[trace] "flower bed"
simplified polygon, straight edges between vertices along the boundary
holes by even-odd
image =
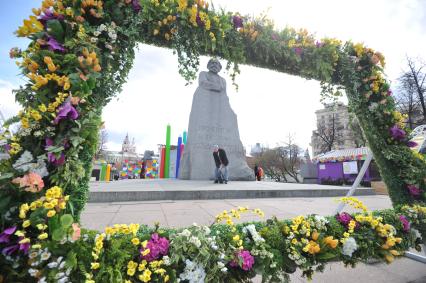
[[[28,281],[30,277],[62,282],[88,280],[119,282],[125,280],[127,272],[137,274],[136,280],[174,280],[182,275],[182,280],[197,278],[243,281],[257,272],[281,277],[297,268],[302,268],[308,276],[312,268],[327,260],[341,260],[350,262],[369,257],[391,258],[414,244],[413,232],[402,232],[398,216],[402,205],[410,205],[413,216],[406,215],[407,220],[424,234],[423,210],[426,197],[426,165],[424,157],[410,150],[409,131],[403,124],[404,117],[395,109],[395,103],[383,72],[385,64],[383,55],[363,45],[326,38],[317,40],[305,30],[275,30],[271,22],[264,18],[254,18],[212,9],[204,0],[45,0],[17,30],[16,35],[31,39],[27,50],[11,49],[10,57],[15,58],[28,82],[14,93],[24,109],[4,126],[19,122],[19,131],[14,135],[7,131],[0,137],[10,158],[0,162],[0,226],[1,272],[8,281]],[[383,221],[391,223],[384,231],[366,230],[374,219],[369,217],[347,223],[348,235],[330,217],[326,231],[320,228],[302,238],[288,236],[280,230],[292,223],[273,220],[262,224],[238,226],[235,231],[227,226],[213,226],[210,230],[219,232],[216,247],[223,252],[224,257],[207,249],[209,238],[200,227],[187,230],[196,238],[182,238],[182,231],[138,230],[137,225],[110,228],[112,234],[100,234],[94,238],[93,232],[85,233],[87,241],[79,239],[78,218],[87,200],[92,158],[96,148],[102,109],[121,88],[132,65],[135,46],[139,42],[171,48],[177,52],[180,74],[189,81],[196,76],[200,54],[217,56],[227,60],[234,78],[239,71],[238,64],[249,64],[321,81],[323,98],[342,90],[346,91],[350,108],[358,118],[396,210],[383,212]],[[313,219],[307,217],[292,220],[306,225]],[[391,233],[402,240],[386,243]],[[169,266],[163,261],[166,249],[170,258]],[[153,246],[155,256],[150,253]]]

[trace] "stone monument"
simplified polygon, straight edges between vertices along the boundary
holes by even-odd
[[[249,168],[246,162],[245,150],[240,139],[238,127],[237,117],[230,105],[226,90],[226,80],[218,75],[222,67],[218,59],[211,59],[207,64],[208,72],[202,71],[199,75],[199,85],[194,94],[191,112],[189,122],[187,142],[185,146],[181,162],[180,179],[201,180],[212,180],[214,177],[214,171],[215,165],[213,157],[213,146],[217,144],[226,151],[229,162],[228,170],[229,174],[229,180],[254,180],[254,175],[253,170]]]

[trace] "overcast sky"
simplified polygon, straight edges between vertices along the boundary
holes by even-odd
[[[370,1],[325,0],[271,1],[215,0],[213,5],[246,14],[257,15],[264,10],[274,20],[277,28],[282,28],[287,25],[297,28],[305,28],[314,33],[320,38],[326,36],[363,43],[384,53],[387,62],[386,73],[391,81],[395,81],[404,66],[405,55],[426,59],[426,0],[380,0]],[[187,128],[192,99],[197,83],[187,86],[178,73],[177,60],[170,50],[141,45],[127,83],[120,94],[104,110],[103,117],[109,136],[108,149],[119,150],[126,133],[135,138],[138,152],[142,152],[146,149],[156,149],[157,144],[165,142],[166,124],[170,123],[172,127],[172,142],[176,142],[179,135]],[[258,68],[243,66],[237,80],[240,89],[237,93],[223,70],[221,74],[228,80],[228,94],[231,106],[237,114],[241,139],[248,150],[257,142],[272,146],[284,140],[290,132],[302,148],[308,148],[312,131],[316,124],[314,111],[322,107],[319,101],[319,83]],[[13,102],[11,90],[23,82],[17,75],[19,72],[13,61],[8,59],[8,52],[11,47],[18,45],[22,47],[26,44],[25,40],[14,38],[12,34],[22,20],[38,2],[34,0],[17,0],[12,3],[3,0],[0,5],[0,15],[2,19],[0,43],[0,110],[7,116],[13,115],[18,108]],[[205,70],[208,58],[202,58],[200,70]]]

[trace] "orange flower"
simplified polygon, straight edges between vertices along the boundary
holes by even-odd
[[[21,178],[16,178],[12,180],[12,183],[19,184],[21,188],[25,188],[25,191],[34,192],[38,192],[44,187],[44,183],[40,175],[32,172],[28,174]]]
[[[317,241],[318,237],[319,237],[319,233],[315,231],[314,233],[313,231],[311,238],[313,239],[311,240]]]

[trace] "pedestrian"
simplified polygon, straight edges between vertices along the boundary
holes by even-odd
[[[214,183],[223,183],[227,184],[228,180],[228,166],[229,162],[227,158],[225,150],[221,148],[217,145],[214,145],[213,150],[213,155],[215,163],[215,179]]]
[[[264,172],[262,167],[259,166],[258,169],[258,173],[257,180],[260,181],[261,181],[262,177],[264,176]]]
[[[258,177],[258,166],[259,165],[255,164],[254,171],[255,178],[257,181]]]

